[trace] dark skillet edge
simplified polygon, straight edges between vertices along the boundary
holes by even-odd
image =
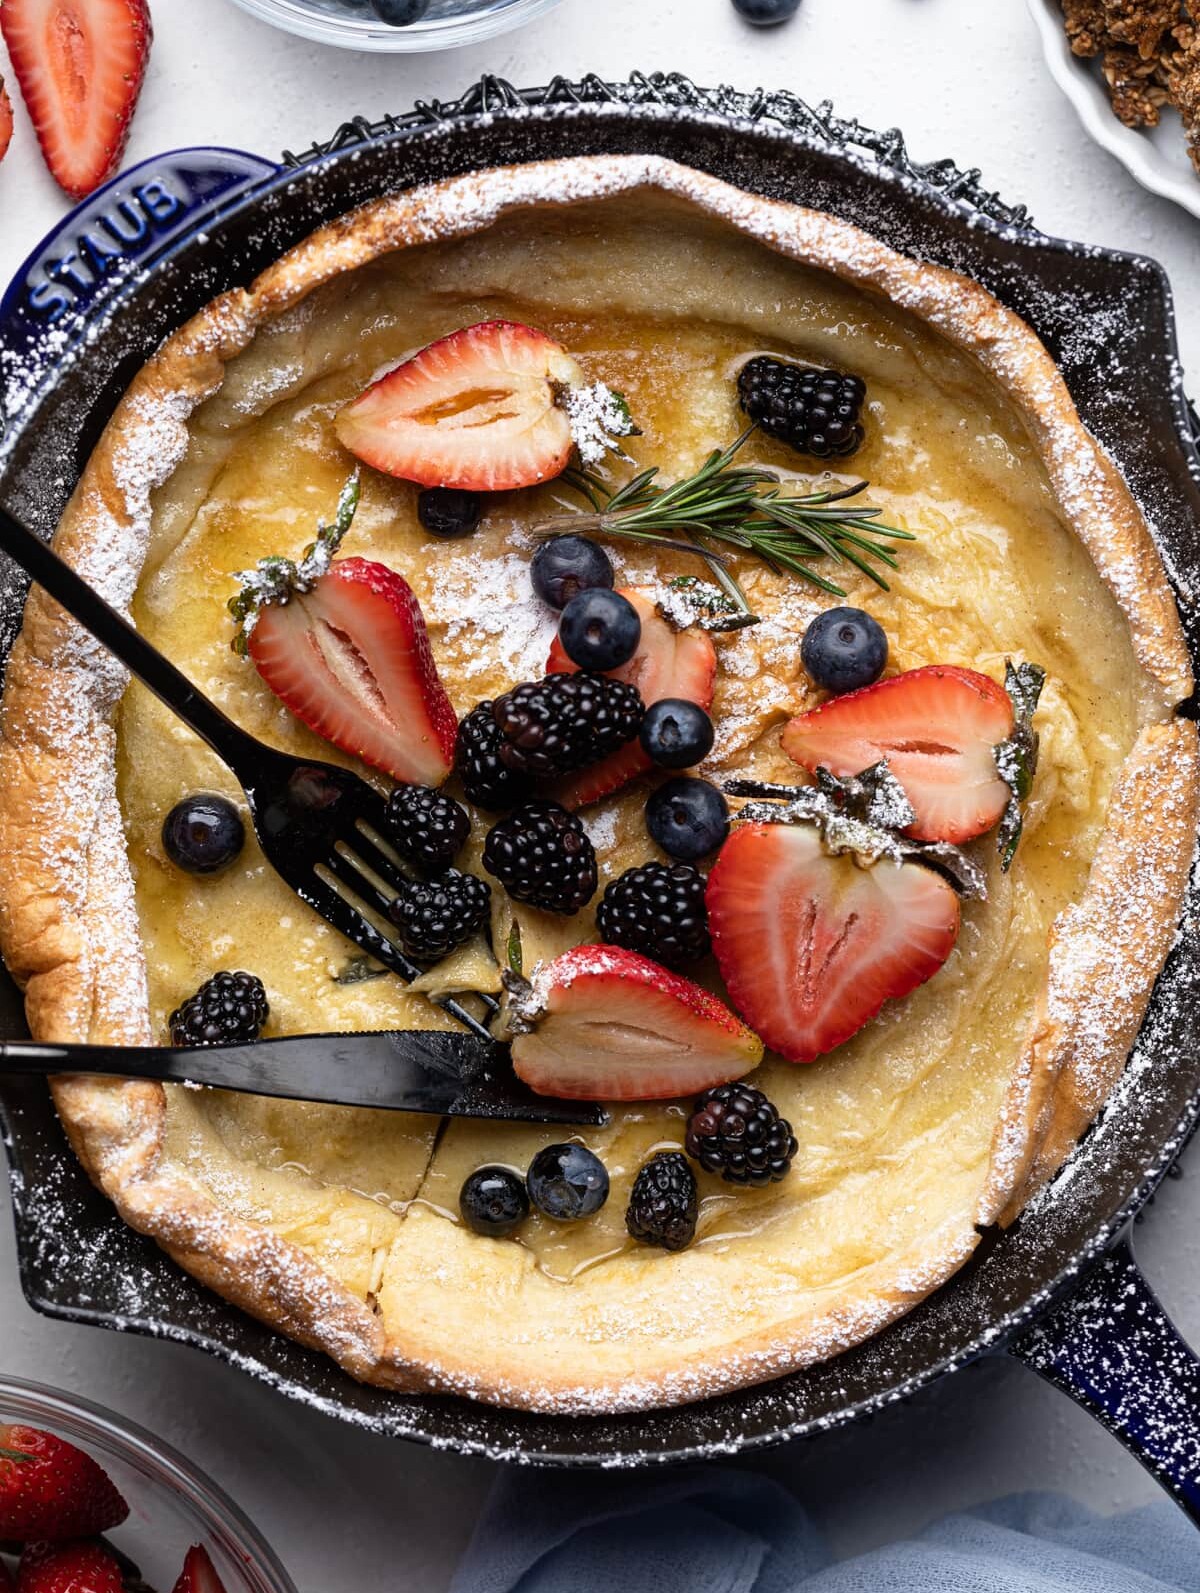
[[[935,1378],[1011,1341],[1048,1305],[1063,1297],[1148,1198],[1189,1138],[1200,1107],[1194,1062],[1188,1088],[1134,1102],[1122,1123],[1100,1124],[1071,1162],[1077,1181],[1097,1185],[1098,1209],[1107,1212],[1100,1231],[1076,1209],[1073,1225],[1061,1204],[1041,1202],[1002,1240],[987,1234],[977,1257],[947,1286],[878,1338],[808,1372],[690,1407],[618,1417],[535,1417],[446,1397],[391,1395],[357,1385],[328,1361],[262,1328],[165,1263],[154,1246],[125,1228],[89,1184],[65,1144],[46,1100],[20,1100],[10,1086],[0,1092],[5,1120],[16,1122],[16,1144],[10,1143],[22,1281],[29,1302],[47,1315],[192,1343],[300,1400],[355,1424],[467,1453],[543,1465],[666,1463],[749,1450],[842,1425],[915,1393]],[[1178,369],[1170,292],[1160,268],[1141,257],[1075,247],[984,216],[949,183],[943,192],[921,187],[915,168],[876,164],[855,149],[835,155],[814,133],[738,120],[732,134],[718,109],[670,104],[653,109],[618,103],[599,116],[594,105],[563,104],[533,112],[509,102],[433,114],[424,130],[402,127],[384,136],[400,155],[422,141],[493,145],[472,120],[482,110],[515,126],[564,119],[612,125],[633,115],[707,144],[720,135],[734,164],[751,164],[798,149],[806,162],[852,164],[902,219],[885,236],[906,232],[912,252],[922,253],[922,235],[969,232],[1024,263],[1055,259],[1058,277],[1111,272],[1148,308],[1155,346],[1141,351],[1160,373]],[[95,1213],[97,1255],[105,1257],[123,1236],[131,1248],[130,1264],[170,1286],[153,1320],[132,1301],[67,1299],[62,1291],[89,1286],[79,1275],[74,1200]],[[1197,577],[1197,556],[1183,529],[1200,500],[1181,387],[1159,388],[1151,408],[1171,413],[1170,438],[1160,461],[1176,510],[1162,533],[1177,567]],[[1180,1005],[1179,985],[1199,985],[1196,947],[1183,947],[1167,965],[1152,1011]],[[1150,1040],[1169,1080],[1179,1087],[1179,1045],[1168,1015]],[[54,1235],[36,1195],[49,1181],[69,1210],[61,1234]],[[287,186],[311,172],[333,177],[349,144],[289,170]],[[49,1179],[31,1178],[40,1147],[56,1164]],[[1039,1275],[1045,1280],[1031,1297],[1018,1300],[1023,1278]],[[263,191],[229,206],[229,217],[254,208]],[[1126,466],[1116,441],[1103,433],[1077,392],[1088,420]],[[1119,1142],[1109,1168],[1097,1167],[1111,1139]],[[111,1267],[93,1260],[94,1280],[104,1285]],[[187,254],[191,240],[170,251],[159,264]],[[806,187],[821,185],[803,164],[798,173]],[[136,281],[105,307],[115,314]],[[426,176],[420,169],[393,186],[408,186]],[[959,192],[982,192],[968,173]],[[841,1389],[841,1403],[829,1409],[832,1385]],[[977,1319],[991,1324],[977,1333],[963,1327]],[[1019,267],[996,259],[996,276]],[[0,1023],[9,1034],[8,1015],[0,1001]],[[891,152],[900,146],[868,131]]]

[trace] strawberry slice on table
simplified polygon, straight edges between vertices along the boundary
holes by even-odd
[[[814,824],[750,823],[736,826],[711,870],[706,896],[714,952],[733,1005],[774,1051],[792,1062],[809,1062],[848,1039],[876,1015],[886,1000],[902,998],[939,971],[954,947],[960,924],[959,896],[943,876],[920,863],[882,859],[869,866],[850,853],[830,854]]]
[[[125,1583],[121,1565],[103,1543],[93,1539],[59,1543],[44,1543],[27,1546],[20,1561],[17,1593],[124,1593]]]
[[[145,0],[5,0],[0,9],[0,27],[48,167],[61,187],[76,200],[87,196],[117,171],[127,142],[133,113],[141,90],[152,39],[151,19]]]
[[[665,698],[682,698],[708,710],[713,702],[717,660],[711,637],[701,629],[678,630],[660,614],[651,594],[628,588],[620,590],[638,612],[642,627],[638,650],[627,664],[610,672],[612,677],[635,685],[647,707]],[[636,738],[601,761],[577,773],[556,788],[554,797],[570,810],[578,809],[613,793],[654,767]],[[556,636],[549,654],[547,673],[577,672],[578,668],[567,656]]]
[[[585,383],[580,367],[561,345],[539,330],[515,322],[491,321],[464,328],[434,342],[384,375],[338,413],[336,429],[342,444],[358,458],[382,472],[428,487],[450,487],[476,491],[497,491],[528,487],[562,474],[574,447],[570,417],[560,401],[564,393]]]
[[[0,77],[0,161],[2,161],[10,145],[14,127],[14,122],[12,104],[2,77]],[[4,1584],[0,1582],[0,1589]]]
[[[760,1063],[764,1045],[720,1000],[694,983],[633,952],[608,945],[586,945],[573,948],[535,970],[528,987],[512,998],[517,1026],[527,1026],[512,1040],[513,1069],[534,1091],[571,1099],[615,1101],[664,1099],[694,1093],[742,1077]]]
[[[458,721],[437,671],[420,606],[406,580],[385,565],[360,558],[339,559],[306,593],[296,593],[288,603],[264,605],[247,638],[247,652],[264,681],[299,719],[332,744],[389,774],[396,781],[437,786],[445,780],[452,766]]]
[[[956,666],[934,665],[918,668],[829,701],[789,722],[782,733],[781,747],[793,761],[812,772],[822,766],[841,778],[856,775],[883,760],[903,787],[917,818],[905,833],[918,840],[962,843],[992,829],[1003,816],[1013,794],[996,761],[996,748],[1012,739],[1016,722],[1013,702],[1005,688],[984,674]]]
[[[189,1549],[182,1571],[171,1593],[225,1593],[225,1588],[206,1550],[200,1544]]]
[[[19,1425],[0,1425],[0,1542],[25,1542],[85,1537],[105,1532],[124,1521],[129,1512],[128,1505],[102,1468],[84,1451],[46,1431]]]

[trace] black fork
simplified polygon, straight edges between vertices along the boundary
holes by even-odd
[[[290,756],[265,745],[236,725],[45,543],[0,507],[0,547],[186,724],[228,765],[244,790],[258,841],[268,862],[307,904],[363,951],[409,983],[423,972],[376,924],[407,879],[399,861],[384,839],[385,800],[362,778],[340,766]],[[439,997],[438,1004],[483,1040],[491,1039],[488,1029],[455,999]],[[493,997],[477,996],[492,1016],[499,1008]]]

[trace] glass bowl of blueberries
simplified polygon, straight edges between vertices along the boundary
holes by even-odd
[[[304,38],[349,49],[392,53],[428,51],[476,43],[521,25],[553,9],[562,0],[235,0],[243,9],[265,21]]]

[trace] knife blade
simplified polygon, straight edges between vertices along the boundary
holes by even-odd
[[[607,1113],[595,1103],[563,1100],[536,1094],[514,1074],[508,1046],[459,1031],[389,1031],[383,1032],[295,1036],[230,1046],[183,1048],[55,1045],[29,1041],[0,1044],[0,1072],[30,1075],[92,1074],[217,1088],[263,1096],[428,1114],[595,1127],[608,1122]]]

